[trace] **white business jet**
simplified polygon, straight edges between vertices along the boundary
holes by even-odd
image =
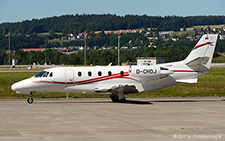
[[[216,44],[218,36],[217,34],[204,34],[201,38],[196,45],[192,50],[185,60],[176,62],[146,66],[140,65],[142,66],[135,65],[131,66],[111,66],[111,64],[107,66],[83,67],[62,67],[46,69],[40,72],[36,75],[30,78],[23,80],[12,85],[11,88],[18,93],[24,93],[31,94],[27,101],[29,104],[33,103],[33,100],[32,96],[37,92],[50,92],[81,93],[86,93],[109,94],[113,102],[123,102],[126,100],[124,95],[126,94],[137,93],[155,90],[167,87],[181,83],[197,83],[198,77],[203,75],[209,72],[210,67]]]

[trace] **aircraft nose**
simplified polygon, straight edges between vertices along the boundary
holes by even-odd
[[[11,88],[13,91],[16,91],[17,86],[16,83],[12,85]]]
[[[21,88],[21,84],[19,83],[14,83],[11,87],[12,90],[15,91],[19,90]]]

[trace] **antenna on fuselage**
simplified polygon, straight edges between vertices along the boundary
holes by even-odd
[[[113,64],[111,63],[107,66],[111,66]]]

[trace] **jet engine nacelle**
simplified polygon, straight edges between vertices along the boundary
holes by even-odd
[[[156,66],[138,66],[133,69],[132,70],[133,76],[141,78],[152,79],[159,78],[160,76],[160,67]]]

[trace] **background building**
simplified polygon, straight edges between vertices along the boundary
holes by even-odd
[[[165,59],[164,58],[150,57],[138,57],[137,60],[137,65],[154,65],[158,64],[165,63]]]

